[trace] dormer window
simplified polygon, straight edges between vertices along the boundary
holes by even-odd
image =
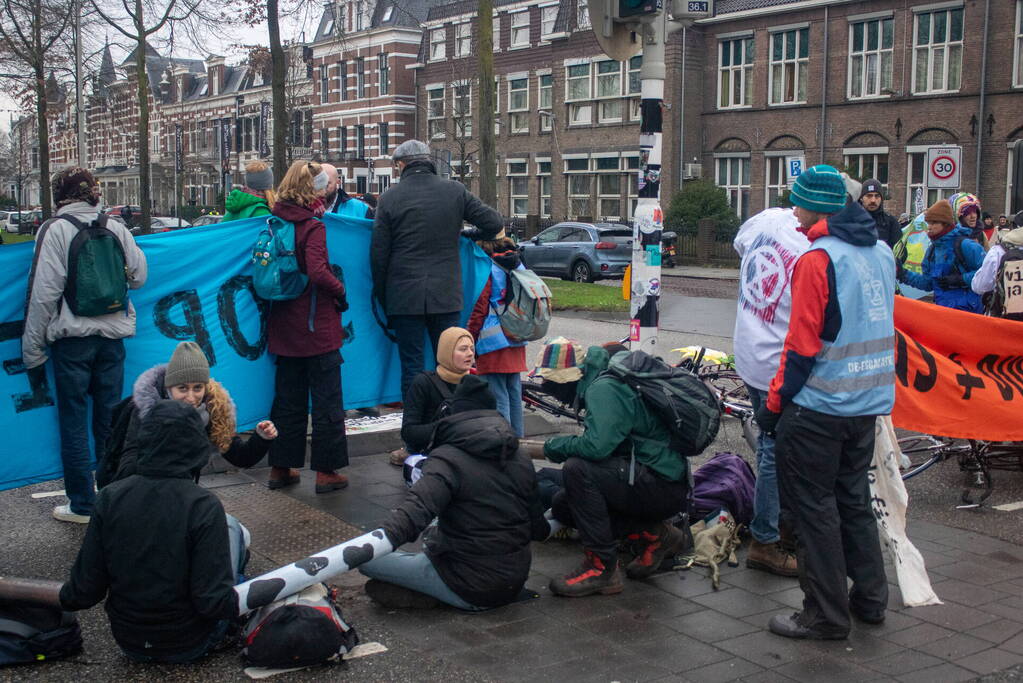
[[[394,9],[393,5],[389,5],[385,10],[383,15],[381,21],[384,22],[390,21],[393,13],[393,9]]]

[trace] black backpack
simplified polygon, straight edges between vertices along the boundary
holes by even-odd
[[[717,400],[710,388],[694,374],[684,369],[670,366],[660,359],[651,356],[642,351],[619,352],[610,360],[606,374],[630,386],[639,396],[644,403],[662,422],[670,431],[669,449],[686,457],[698,456],[716,438],[720,421],[720,408]]]
[[[128,287],[126,261],[123,245],[117,237],[107,226],[107,217],[102,214],[88,226],[69,214],[58,216],[72,223],[79,230],[69,245],[67,260],[67,269],[64,299],[74,315],[82,317],[94,317],[125,310],[128,302]]]
[[[80,628],[75,616],[56,607],[0,605],[0,666],[5,665],[39,662],[73,655],[81,651],[83,646]]]
[[[1023,247],[1014,247],[1006,248],[998,268],[995,282],[995,286],[988,311],[993,316],[1012,320],[1023,321]]]

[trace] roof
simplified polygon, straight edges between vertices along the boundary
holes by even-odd
[[[369,24],[364,30],[368,30],[386,27],[420,28],[432,7],[440,4],[445,0],[379,0],[375,5]],[[338,5],[331,3],[325,5],[312,42],[317,42],[342,35],[334,22]]]
[[[796,4],[804,0],[716,0],[715,5],[715,15],[720,15],[747,10],[764,8],[785,5]]]
[[[459,1],[443,4],[437,3],[437,6],[431,7],[426,20],[433,21],[470,13],[477,13],[479,5],[478,0],[457,0]],[[521,3],[522,0],[494,0],[493,5],[495,9],[508,5]]]

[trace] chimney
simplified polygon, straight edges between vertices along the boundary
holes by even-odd
[[[225,57],[216,55],[210,55],[205,61],[208,82],[207,93],[210,96],[221,95],[224,85],[225,63]]]
[[[182,66],[176,66],[172,73],[172,78],[174,95],[171,101],[182,102],[185,96],[191,88],[192,82],[192,75],[186,67]]]

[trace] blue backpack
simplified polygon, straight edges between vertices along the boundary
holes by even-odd
[[[253,249],[253,283],[256,294],[263,299],[271,301],[282,301],[295,299],[303,293],[308,283],[308,277],[300,270],[295,249],[295,227],[293,223],[282,220],[275,216],[268,216],[266,227],[261,231]]]

